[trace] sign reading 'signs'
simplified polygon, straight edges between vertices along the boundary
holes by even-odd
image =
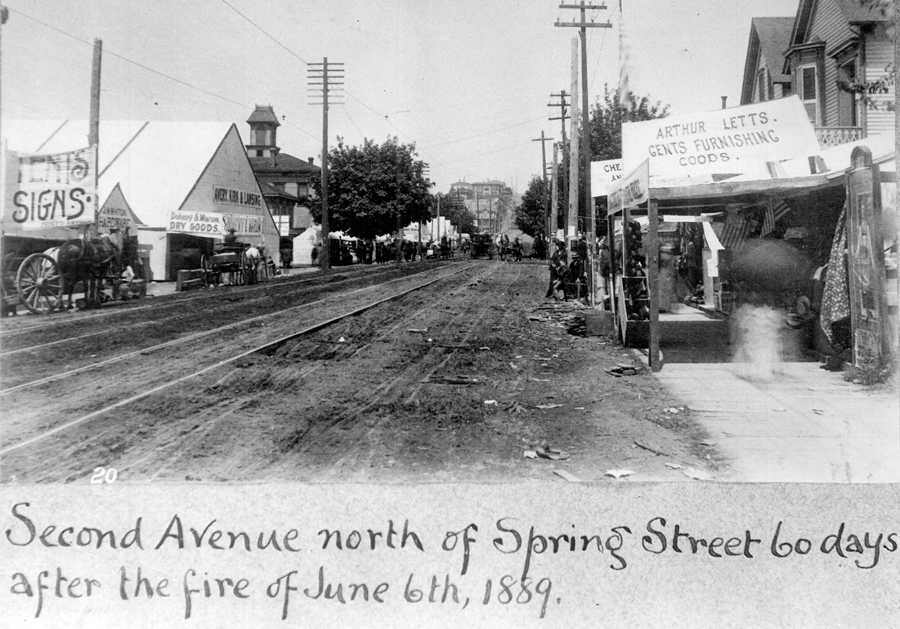
[[[8,151],[6,162],[6,197],[4,201],[3,230],[38,230],[50,228],[75,226],[94,222],[94,210],[96,202],[96,146],[73,151],[54,154],[27,154]]]
[[[629,171],[646,159],[650,161],[651,176],[687,175],[694,173],[741,173],[754,171],[767,162],[817,155],[820,151],[814,130],[798,96],[738,107],[632,123],[622,124],[624,170]]]

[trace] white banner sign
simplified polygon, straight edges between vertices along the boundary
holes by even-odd
[[[609,203],[609,214],[615,214],[621,211],[626,207],[632,207],[649,200],[649,159],[645,161],[625,177],[617,180],[611,184],[608,197]]]
[[[223,219],[223,214],[210,212],[193,212],[171,211],[166,232],[171,233],[179,233],[209,237],[224,237],[226,232]]]
[[[613,181],[620,179],[622,176],[622,159],[613,159],[611,160],[595,161],[591,163],[591,196],[596,197],[607,196],[609,187]]]
[[[622,124],[623,157],[625,170],[631,168],[648,158],[655,176],[674,176],[701,173],[754,173],[767,162],[817,155],[820,151],[813,127],[799,98],[795,96],[738,107],[632,123]]]
[[[256,215],[223,214],[224,228],[226,232],[231,229],[234,229],[237,236],[243,236],[262,235],[262,216]]]
[[[90,147],[69,152],[53,154],[26,154],[7,151],[6,166],[6,193],[4,201],[3,226],[5,230],[38,230],[56,227],[67,227],[93,223],[96,204],[96,147]]]

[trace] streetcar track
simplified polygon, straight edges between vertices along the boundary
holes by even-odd
[[[43,432],[30,438],[0,449],[0,457],[43,440],[51,436],[116,409],[133,403],[176,385],[257,353],[264,353],[273,346],[280,346],[290,340],[321,329],[341,320],[355,315],[418,290],[447,279],[472,267],[468,265],[412,287],[397,294],[392,295],[341,314],[257,347],[240,353],[193,372],[124,399]],[[369,287],[341,295],[345,296],[373,287]],[[19,387],[0,391],[0,394],[11,392]],[[383,286],[394,281],[398,281],[409,278],[405,277],[378,285]],[[224,328],[218,328],[208,333],[216,333]],[[253,319],[260,319],[271,315],[263,315]],[[88,368],[94,368],[103,363],[98,363]],[[295,308],[308,306],[308,303]],[[276,314],[282,314],[287,311],[281,311]],[[239,323],[246,323],[251,320],[246,320]],[[86,370],[82,367],[78,372]]]
[[[331,294],[323,298],[270,313],[255,316],[209,330],[174,339],[163,343],[139,349],[107,359],[70,370],[0,390],[0,396],[67,378],[82,373],[107,366],[140,355],[146,355],[168,347],[183,344],[231,329],[283,315],[292,311],[310,307],[324,302],[330,299],[340,298],[394,283],[410,279],[407,275],[380,284],[367,286],[345,293]],[[439,278],[449,277],[470,267],[466,266]],[[434,282],[428,282],[424,287]]]
[[[167,295],[160,298],[149,298],[160,300],[144,305],[133,306],[122,304],[117,304],[125,307],[108,307],[102,311],[66,319],[41,319],[40,323],[8,329],[4,326],[0,327],[0,339],[7,338],[30,331],[43,330],[66,325],[76,325],[82,322],[117,315],[128,315],[132,313],[154,308],[158,309],[181,306],[192,302],[204,300],[227,299],[227,294],[215,295],[205,291],[200,294],[183,296],[175,293],[173,298]],[[241,291],[230,292],[243,294],[264,290],[275,291],[276,295],[269,295],[265,297],[278,296],[290,293],[295,286],[300,285],[329,285],[364,278],[375,278],[397,271],[395,266],[382,266],[373,270],[367,267],[363,270],[344,271],[327,275],[316,273],[313,277],[278,281],[274,284],[269,282],[240,286]],[[341,279],[328,281],[336,275],[346,276]],[[414,275],[426,272],[431,269],[416,270]],[[448,264],[439,264],[435,268],[442,268]],[[234,288],[229,285],[223,288]]]
[[[380,383],[371,393],[366,403],[345,410],[335,418],[311,426],[301,433],[295,434],[291,442],[303,444],[297,451],[302,454],[306,453],[320,441],[337,428],[346,424],[374,406],[384,403],[384,400],[400,381],[408,380],[410,372],[415,372],[421,368],[426,359],[439,349],[444,349],[435,345],[414,364],[409,366],[390,380]],[[405,322],[434,307],[430,305],[396,323],[395,329]],[[472,332],[476,323],[482,319],[489,307],[486,307],[471,325],[468,334]],[[336,460],[335,467],[339,467],[342,463],[346,461],[349,455],[345,455]],[[455,315],[454,319],[462,317],[467,313],[462,312]],[[452,292],[460,292],[467,289],[466,285]],[[497,268],[490,266],[490,274],[494,273]],[[375,339],[367,345],[373,345],[379,339]],[[445,364],[449,357],[442,361],[439,366]],[[450,356],[454,355],[456,350],[450,350]]]

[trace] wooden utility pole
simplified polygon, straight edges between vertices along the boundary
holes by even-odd
[[[569,165],[568,174],[568,196],[565,239],[567,264],[572,265],[572,243],[577,237],[579,198],[579,141],[577,116],[578,112],[578,45],[577,38],[573,38],[572,42],[571,77],[572,108],[571,127],[568,161]]]
[[[2,78],[2,34],[3,26],[8,19],[8,8],[0,4],[0,78]],[[2,125],[2,119],[4,112],[0,109],[0,125]],[[2,90],[0,90],[0,95],[2,95]],[[0,126],[0,131],[2,131],[2,126]],[[3,137],[1,132],[0,137]],[[1,79],[0,83],[2,83]],[[1,98],[0,102],[2,102]]]
[[[547,194],[548,190],[547,170],[546,149],[546,142],[554,140],[551,138],[546,138],[543,129],[541,132],[541,138],[537,139],[532,139],[532,141],[541,141],[542,159],[542,169],[541,173],[544,193]],[[545,210],[545,213],[549,221],[549,214],[550,210],[549,203]]]
[[[99,177],[97,169],[99,165],[99,132],[100,110],[101,65],[102,57],[102,40],[97,37],[94,42],[90,99],[90,110],[88,144],[95,147],[95,164],[93,165],[95,181],[95,191],[99,193],[98,181]],[[99,201],[95,192],[94,197],[94,223],[99,227]]]
[[[330,267],[330,231],[328,211],[328,113],[330,103],[341,104],[330,99],[330,93],[333,87],[337,91],[341,91],[343,84],[343,67],[343,63],[329,62],[325,56],[322,63],[310,63],[308,71],[309,85],[314,86],[309,91],[317,95],[321,89],[322,103],[309,103],[315,105],[322,105],[323,109],[322,162],[321,172],[322,204],[321,224],[322,236],[322,250],[321,255],[323,271],[328,271]]]
[[[551,201],[550,224],[550,230],[548,247],[555,243],[556,239],[556,232],[558,228],[558,178],[558,151],[559,147],[558,143],[553,143],[553,150],[551,178]]]
[[[584,196],[585,210],[589,216],[588,229],[590,236],[587,240],[589,261],[588,267],[588,282],[591,305],[595,304],[594,255],[596,237],[595,214],[595,207],[592,201],[590,178],[590,168],[591,156],[588,99],[588,89],[586,28],[611,28],[611,22],[600,23],[586,21],[586,10],[606,10],[606,5],[599,5],[587,4],[582,0],[578,5],[560,4],[559,9],[578,9],[580,13],[580,22],[562,23],[557,20],[555,27],[576,27],[580,29],[581,51],[582,99],[582,161],[584,173]]]
[[[567,112],[568,104],[566,100],[567,94],[565,90],[561,90],[559,94],[550,94],[551,98],[558,98],[561,100],[557,103],[548,103],[548,107],[559,107],[560,111],[560,115],[555,117],[550,117],[550,120],[560,120],[561,128],[561,142],[558,146],[559,150],[562,151],[562,164],[564,168],[568,165],[568,156],[566,151],[567,143],[566,122],[570,117]],[[555,235],[558,228],[558,213],[554,213],[554,223],[553,221],[551,239],[555,241]],[[568,206],[568,192],[565,188],[563,191],[563,202],[564,206]],[[557,164],[557,172],[559,168],[559,164]]]

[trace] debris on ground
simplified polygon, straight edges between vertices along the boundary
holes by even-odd
[[[668,462],[665,464],[667,468],[675,470],[682,469],[684,468],[681,464]]]
[[[527,412],[527,408],[524,406],[516,402],[512,402],[503,409],[511,413],[523,413]]]
[[[570,482],[580,482],[582,481],[570,473],[564,470],[558,469],[554,469],[553,472],[557,475]]]
[[[565,460],[570,458],[570,454],[568,452],[551,447],[539,447],[534,450],[538,457],[554,460]]]
[[[709,447],[712,447],[716,445],[716,442],[711,440],[702,440],[699,444],[705,446]]]
[[[685,476],[697,480],[705,481],[709,481],[714,480],[714,476],[708,472],[702,470],[698,470],[694,468],[686,468],[683,472]]]
[[[340,343],[345,343],[346,341],[346,340],[343,336],[339,338],[337,342]]]
[[[615,377],[636,375],[638,373],[638,369],[634,365],[624,364],[617,364],[615,367],[604,370],[611,375],[615,376]]]
[[[432,376],[420,381],[422,383],[437,384],[468,385],[479,384],[481,376],[451,375],[446,375],[444,376]]]
[[[647,450],[659,456],[668,456],[668,454],[660,449],[659,450],[659,446],[653,447],[655,446],[648,445],[638,440],[634,440],[634,444],[639,447],[643,449]]]
[[[543,410],[551,409],[560,407],[564,406],[561,404],[543,404],[541,405],[537,405],[535,408]]]
[[[425,333],[427,332],[427,328],[410,328],[406,330],[408,331],[406,332],[413,333]]]
[[[484,403],[486,405],[494,405],[496,406],[498,404],[496,400],[485,400]]]
[[[635,473],[634,471],[622,469],[614,469],[606,471],[606,476],[611,476],[618,479],[619,478],[632,475]]]

